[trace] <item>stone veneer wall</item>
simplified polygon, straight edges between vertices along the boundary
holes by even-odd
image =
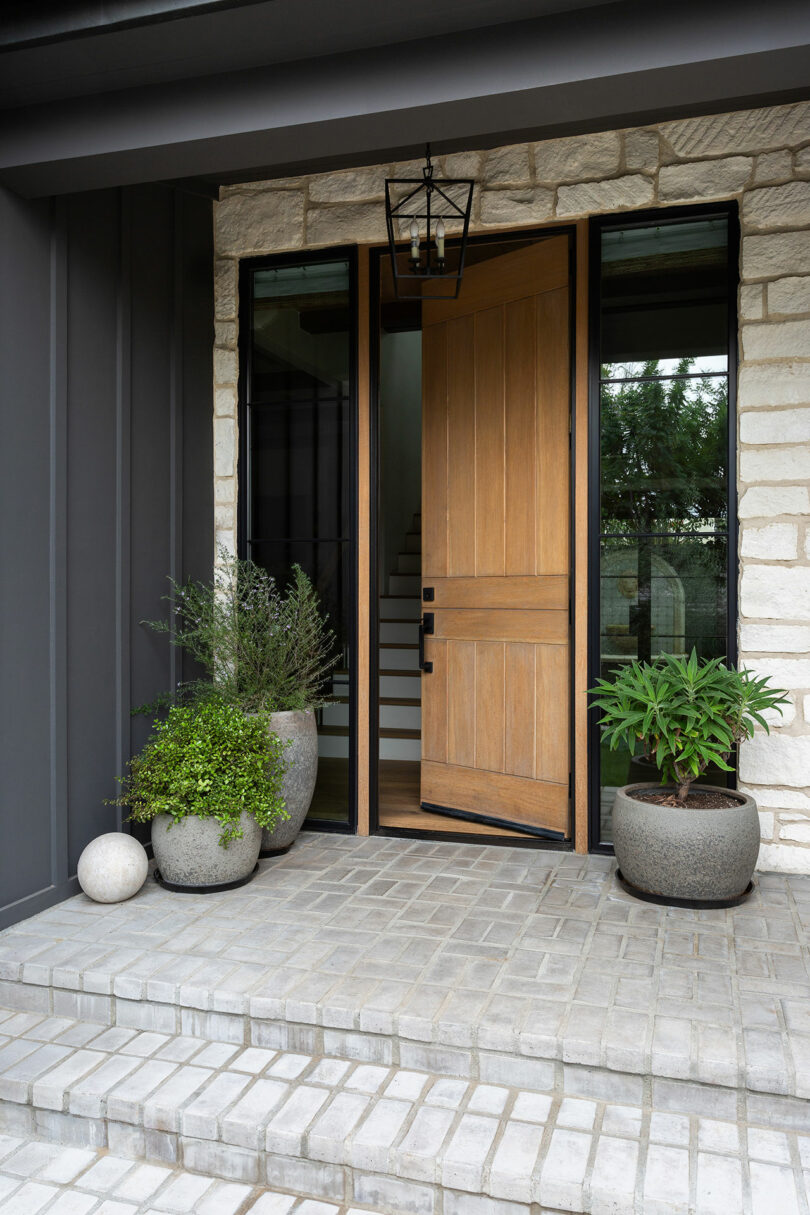
[[[478,231],[657,206],[738,198],[743,237],[741,251],[738,470],[741,575],[739,588],[741,661],[789,690],[791,704],[769,737],[762,732],[742,750],[741,779],[762,808],[761,868],[810,873],[810,102],[661,123],[654,126],[441,157],[444,174],[477,178],[471,230]],[[216,316],[214,430],[217,541],[233,549],[235,542],[237,419],[237,268],[241,256],[385,239],[383,196],[384,177],[407,166],[381,166],[224,188],[216,212]]]

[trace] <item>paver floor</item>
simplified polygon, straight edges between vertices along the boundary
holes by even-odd
[[[392,839],[307,835],[284,857],[263,862],[253,883],[220,895],[195,896],[167,893],[150,878],[140,894],[125,904],[103,907],[79,895],[0,934],[0,1003],[17,1006],[16,984],[53,988],[51,1011],[103,1020],[112,994],[122,1000],[266,1019],[332,1028],[333,1047],[349,1031],[395,1036],[411,1044],[442,1046],[462,1071],[477,1050],[553,1059],[633,1073],[695,1080],[804,1097],[810,1095],[810,974],[807,929],[810,918],[810,878],[760,874],[752,898],[741,907],[710,912],[662,908],[635,901],[617,886],[612,860],[553,852]]]

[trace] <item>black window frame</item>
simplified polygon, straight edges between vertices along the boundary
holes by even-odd
[[[252,380],[252,353],[253,307],[252,276],[257,271],[292,266],[344,262],[348,264],[350,313],[349,344],[349,371],[350,375],[348,457],[349,528],[347,565],[349,593],[346,609],[348,613],[349,683],[349,753],[348,814],[346,821],[306,818],[304,829],[327,833],[356,834],[358,822],[357,792],[358,788],[357,707],[358,672],[357,665],[358,555],[359,524],[358,481],[359,431],[358,426],[358,329],[359,319],[357,246],[344,245],[314,250],[299,251],[240,259],[238,285],[238,412],[237,499],[237,553],[243,559],[247,554],[247,536],[250,506],[250,403],[248,397]]]
[[[651,209],[635,212],[614,212],[589,219],[588,381],[588,686],[593,687],[600,672],[600,648],[601,446],[601,235],[607,229],[627,229],[683,223],[696,219],[724,218],[728,225],[728,429],[727,433],[728,495],[727,593],[726,597],[727,661],[736,663],[738,655],[738,538],[737,449],[738,300],[740,235],[739,208],[736,201]],[[601,838],[600,738],[597,709],[588,707],[588,852],[613,856],[613,844]]]

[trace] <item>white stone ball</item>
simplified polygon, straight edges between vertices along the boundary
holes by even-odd
[[[102,903],[113,903],[125,901],[133,896],[141,889],[148,872],[148,857],[142,844],[131,835],[115,832],[102,835],[91,841],[84,849],[79,859],[77,873],[79,884],[86,895],[95,901]]]

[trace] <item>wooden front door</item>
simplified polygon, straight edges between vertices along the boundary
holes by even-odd
[[[424,808],[562,838],[569,837],[570,696],[570,473],[569,262],[567,238],[559,235],[467,268],[459,300],[423,304],[423,600],[426,670],[422,676],[421,802]]]

